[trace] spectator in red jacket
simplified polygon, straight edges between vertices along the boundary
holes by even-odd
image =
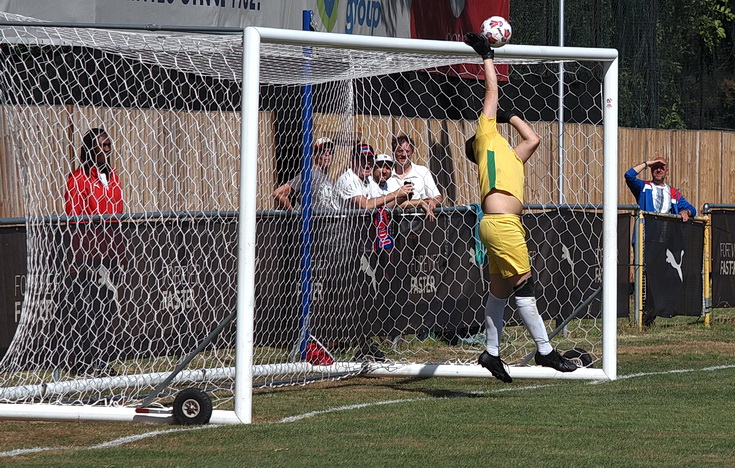
[[[100,128],[93,128],[84,136],[80,153],[81,166],[71,173],[68,178],[65,196],[65,210],[67,215],[97,215],[122,213],[124,206],[119,178],[115,170],[111,168],[109,159],[112,152],[112,142],[105,130]]]
[[[82,376],[109,376],[117,374],[108,362],[114,358],[115,342],[114,321],[119,315],[120,308],[118,294],[121,272],[120,266],[124,251],[124,237],[121,223],[109,221],[99,222],[84,220],[76,221],[72,219],[67,226],[70,236],[68,244],[70,262],[63,292],[64,313],[71,317],[64,320],[71,325],[63,332],[57,365],[70,369],[71,373]],[[110,164],[112,145],[111,139],[104,129],[94,127],[84,135],[79,155],[81,165],[68,176],[65,194],[65,213],[70,216],[86,216],[120,214],[125,209],[119,177]]]

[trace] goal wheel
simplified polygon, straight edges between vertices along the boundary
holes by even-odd
[[[573,362],[579,367],[590,367],[592,363],[592,359],[588,352],[582,348],[573,348],[562,355]]]
[[[175,398],[173,405],[173,418],[176,423],[182,425],[198,425],[208,423],[212,415],[213,408],[211,399],[205,392],[197,388],[188,388],[179,392]]]

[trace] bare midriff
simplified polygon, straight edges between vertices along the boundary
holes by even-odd
[[[485,197],[482,203],[483,212],[487,214],[514,214],[519,215],[522,213],[523,207],[522,203],[514,196],[506,192],[495,189],[492,189]]]

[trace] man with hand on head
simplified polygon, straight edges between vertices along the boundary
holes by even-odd
[[[631,192],[635,197],[641,210],[654,213],[669,214],[681,216],[683,222],[687,222],[690,217],[696,216],[696,208],[687,201],[678,189],[670,186],[665,182],[668,172],[668,161],[661,156],[652,160],[643,162],[629,169],[624,175],[626,183]],[[655,295],[647,293],[643,312],[642,323],[643,327],[647,328],[653,325],[657,316],[656,305],[653,299]],[[646,168],[650,168],[652,180],[648,181],[641,180],[637,176]],[[644,268],[644,274],[647,279],[651,272]],[[649,284],[648,278],[645,284]],[[635,233],[633,238],[635,242]]]
[[[649,161],[642,162],[625,172],[624,177],[629,189],[636,199],[638,204],[643,211],[668,214],[680,215],[683,222],[687,222],[690,217],[696,216],[696,208],[685,199],[679,190],[666,184],[665,180],[668,174],[668,162],[663,156]],[[648,181],[644,181],[636,177],[646,168],[650,168],[652,179]]]

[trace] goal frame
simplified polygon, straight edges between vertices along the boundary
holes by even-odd
[[[582,60],[604,62],[603,91],[603,232],[602,285],[603,321],[602,342],[603,348],[602,369],[579,369],[572,374],[561,374],[550,368],[509,366],[512,377],[600,380],[613,380],[617,378],[617,347],[616,324],[617,298],[615,294],[616,280],[618,177],[617,171],[618,103],[618,54],[616,49],[518,45],[510,44],[495,50],[497,59],[523,59]],[[250,190],[241,190],[240,204],[249,208],[240,212],[239,246],[250,245],[249,251],[240,251],[238,271],[246,271],[255,264],[254,233],[247,230],[247,225],[254,226],[255,220],[254,202],[255,194],[252,176],[257,170],[258,105],[260,44],[264,42],[316,46],[325,46],[400,52],[464,55],[474,58],[477,54],[462,42],[346,35],[255,27],[244,29],[243,79],[242,154],[241,186]],[[461,377],[488,377],[487,372],[478,366],[409,364],[392,366],[390,370],[379,368],[366,370],[369,375],[400,377],[410,376]],[[239,275],[238,290],[247,293],[238,297],[238,320],[243,319],[240,323],[253,324],[253,307],[247,308],[247,304],[253,304],[254,296],[248,296],[248,291],[254,291],[252,281]],[[252,346],[244,355],[243,360],[252,359]],[[252,382],[251,378],[242,376],[244,383]],[[242,337],[253,341],[252,335]]]
[[[243,29],[218,31],[223,33],[241,34],[243,42],[240,147],[240,175],[237,262],[237,298],[234,382],[234,411],[214,410],[210,422],[216,424],[252,423],[253,378],[258,375],[277,372],[276,366],[253,366],[254,348],[256,238],[256,212],[258,163],[259,107],[261,43],[288,44],[309,47],[323,46],[381,51],[457,55],[465,55],[470,59],[478,59],[475,53],[469,46],[459,42],[335,34],[259,27],[248,27]],[[617,306],[616,285],[617,253],[618,153],[618,52],[614,49],[516,45],[511,44],[495,50],[497,59],[538,60],[579,60],[600,62],[605,66],[602,84],[603,148],[602,319],[602,368],[581,368],[571,374],[561,374],[551,368],[511,366],[509,374],[515,378],[571,379],[578,380],[615,380],[617,376]],[[163,408],[145,408],[74,406],[66,407],[48,404],[0,404],[0,419],[90,420],[171,422],[171,412]],[[490,374],[479,366],[411,364],[397,364],[388,368],[360,363],[360,367],[366,375],[393,377],[458,377],[493,378]],[[149,30],[170,30],[165,27],[118,25],[85,25],[89,27]],[[86,27],[82,25],[50,23],[27,23],[23,25]],[[180,32],[202,32],[202,28],[174,28]],[[290,363],[282,366],[313,366],[307,363]]]

